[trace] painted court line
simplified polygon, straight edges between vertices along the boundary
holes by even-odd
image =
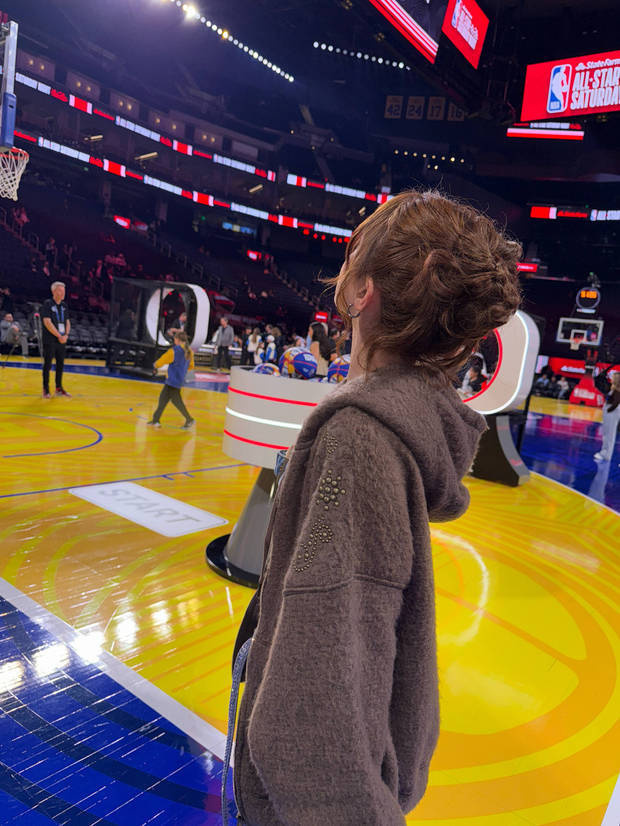
[[[165,478],[170,480],[173,476],[184,475],[191,473],[195,473],[208,472],[246,466],[248,463],[236,463],[231,465],[221,466],[216,466],[166,474],[158,474],[140,477],[135,477],[124,479],[109,480],[105,482],[94,482],[83,485],[80,487],[87,487],[93,485],[110,484],[120,482],[130,482],[141,481],[150,479]],[[73,484],[67,486],[49,489],[45,489],[0,495],[0,499],[10,498],[55,492],[65,491],[77,486]]]
[[[0,411],[0,414],[18,416],[26,418],[39,418],[67,423],[93,431],[98,436],[95,440],[89,444],[73,448],[54,451],[47,451],[32,453],[11,454],[3,456],[3,458],[14,458],[57,454],[77,451],[91,447],[99,443],[103,439],[103,435],[100,431],[93,427],[85,424],[57,417],[48,416],[37,414],[26,414],[14,413],[6,411]]]
[[[158,385],[164,384],[163,379],[157,380],[153,378],[122,374],[111,371],[106,367],[95,365],[74,365],[65,363],[64,372],[70,374],[88,375],[107,378],[150,383]],[[217,378],[215,373],[212,381],[187,381],[186,385],[196,389],[207,390],[211,392],[226,392],[229,376],[224,376]],[[4,363],[4,367],[23,369],[42,370],[40,363],[16,362]],[[204,384],[210,384],[216,387],[203,387]]]
[[[221,760],[225,751],[226,735],[216,729],[193,712],[175,700],[106,651],[102,650],[94,664],[115,681]],[[0,578],[0,595],[25,614],[37,624],[79,653],[79,641],[83,636],[69,625],[30,598],[6,580]]]

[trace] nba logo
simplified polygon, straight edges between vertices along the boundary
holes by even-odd
[[[570,64],[561,64],[553,67],[551,70],[547,106],[547,112],[551,114],[565,111],[568,106],[570,89],[572,74],[572,68]]]
[[[458,29],[458,23],[461,9],[460,8],[461,4],[461,0],[456,0],[455,7],[453,13],[451,24],[453,28]]]

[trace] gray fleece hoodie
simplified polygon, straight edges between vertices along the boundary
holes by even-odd
[[[248,610],[240,635],[258,619],[247,667],[246,687],[240,710],[235,755],[235,795],[242,821],[250,826],[397,826],[423,796],[439,729],[434,587],[428,522],[454,519],[465,512],[470,498],[461,481],[472,464],[479,438],[485,428],[484,419],[465,405],[453,389],[408,370],[385,368],[343,385],[319,405],[306,420],[277,493],[266,541],[266,558],[259,593]]]

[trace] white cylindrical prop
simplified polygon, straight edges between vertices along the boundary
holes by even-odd
[[[256,466],[274,469],[278,451],[289,447],[296,442],[304,420],[319,402],[333,391],[336,385],[323,382],[307,381],[260,374],[237,367],[232,367],[227,402],[223,444],[223,450],[229,456]]]
[[[321,400],[334,390],[335,385],[322,382],[299,380],[261,374],[238,367],[232,367],[229,387],[222,449],[230,457],[262,468],[241,515],[231,535],[220,537],[207,546],[206,559],[212,569],[226,578],[251,587],[256,587],[262,567],[264,538],[267,528],[276,488],[274,469],[278,452],[287,449],[296,442],[304,421]]]
[[[518,311],[507,323],[494,331],[498,346],[498,360],[494,373],[483,389],[478,393],[464,400],[471,407],[484,415],[490,415],[516,409],[523,403],[529,394],[532,386],[540,344],[539,330],[531,317],[522,311]]]

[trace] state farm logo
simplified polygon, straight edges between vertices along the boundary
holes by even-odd
[[[582,398],[591,400],[595,398],[595,393],[589,391],[582,388],[575,388],[573,395],[578,398]]]
[[[547,112],[551,114],[560,113],[566,111],[568,107],[572,73],[572,68],[570,64],[560,64],[555,66],[551,69],[547,105]]]

